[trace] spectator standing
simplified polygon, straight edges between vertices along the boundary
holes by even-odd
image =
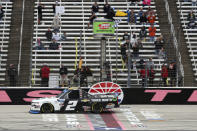
[[[106,1],[105,5],[104,3],[104,9],[103,7],[104,13],[108,13],[111,7],[108,3],[107,0]]]
[[[0,5],[0,21],[1,21],[4,15],[4,11],[2,5]]]
[[[128,17],[127,22],[131,24],[132,26],[132,24],[136,24],[137,20],[137,15],[135,14],[133,9],[130,9],[130,11],[127,11],[128,15]]]
[[[144,41],[145,43],[146,40],[147,32],[145,28],[145,26],[143,26],[140,31],[139,34],[140,40]]]
[[[140,18],[144,13],[143,8],[140,8],[140,12],[139,10],[138,15]]]
[[[131,44],[130,40],[128,38],[124,44],[126,44],[126,47],[129,47],[129,44]],[[132,45],[131,46],[132,48]]]
[[[16,86],[17,76],[17,70],[14,65],[15,64],[11,64],[9,65],[8,74],[10,86]]]
[[[148,20],[149,24],[154,24],[156,19],[156,18],[153,14],[152,12],[149,17],[148,15]]]
[[[50,72],[50,68],[48,67],[46,63],[44,64],[43,65],[43,66],[40,71],[41,83],[41,87],[48,87],[49,77]]]
[[[137,43],[137,38],[136,34],[132,34],[134,35],[131,35],[130,42],[132,46],[134,43]]]
[[[139,46],[137,42],[136,42],[132,45],[133,52],[133,56],[136,60],[139,56]]]
[[[42,18],[42,10],[44,7],[41,3],[40,1],[39,4],[37,8],[38,12],[38,24],[41,24]]]
[[[110,19],[114,21],[114,18],[113,17],[115,16],[115,12],[114,9],[110,8],[105,17],[106,19]]]
[[[92,84],[94,80],[92,72],[89,67],[86,67],[86,68],[87,82],[86,81],[87,85]]]
[[[140,76],[142,79],[142,87],[145,87],[147,83],[146,84],[147,78],[148,75],[149,77],[149,71],[144,68],[139,71],[140,75]]]
[[[49,45],[49,49],[52,50],[58,50],[59,49],[59,45],[55,39],[53,39],[53,40]]]
[[[176,64],[177,63],[174,62],[170,63],[168,70],[170,79],[170,83],[172,87],[175,86],[176,86],[176,77],[177,75]]]
[[[140,24],[145,25],[147,24],[147,17],[145,13],[144,12],[140,18]]]
[[[97,13],[99,12],[99,6],[96,1],[92,6],[92,12]]]
[[[162,66],[161,77],[162,75],[163,86],[166,87],[167,85],[168,70],[167,67],[164,63]]]
[[[87,76],[93,76],[92,72],[89,67],[86,67],[86,72]]]
[[[74,73],[73,80],[73,86],[78,86],[79,82],[80,69],[78,68],[77,68]]]
[[[142,59],[140,59],[139,64],[139,69],[144,69],[145,67],[145,61]]]
[[[45,35],[48,41],[51,41],[52,39],[52,32],[50,28],[48,28],[48,31],[46,31]]]
[[[54,30],[52,31],[56,32],[59,32],[59,27],[60,29],[61,22],[58,15],[56,15],[53,20],[53,21],[52,25]]]
[[[128,39],[129,41],[130,37],[128,33],[128,32],[125,32],[122,38],[124,42],[125,41]]]
[[[151,15],[151,14],[154,15],[155,15],[155,12],[154,11],[150,6],[146,12],[146,15],[147,17]]]
[[[166,53],[163,47],[162,47],[159,52],[158,58],[161,59],[166,59]]]
[[[154,42],[155,38],[156,28],[155,29],[154,24],[151,24],[150,28],[149,26],[149,31],[150,41],[153,42]]]
[[[67,78],[68,71],[66,67],[62,64],[60,70],[59,69],[60,77],[60,85],[63,87],[67,85],[68,85],[68,76]]]
[[[87,84],[85,80],[87,79],[86,68],[87,67],[83,67],[81,68],[80,77],[80,85],[81,87],[85,85],[83,84]]]
[[[125,63],[127,63],[127,56],[126,52],[127,46],[126,44],[122,44],[121,47],[121,55],[124,62]]]
[[[162,42],[160,37],[158,37],[154,43],[157,56],[159,53],[159,52],[163,46],[164,42]]]
[[[149,58],[149,61],[145,62],[147,63],[147,69],[150,70],[154,68],[154,61],[153,63],[152,58]]]

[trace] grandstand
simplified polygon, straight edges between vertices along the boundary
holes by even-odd
[[[83,1],[69,2],[62,0],[58,4],[65,6],[65,13],[60,16],[61,22],[60,33],[67,32],[68,38],[66,41],[61,41],[60,44],[63,50],[33,50],[32,55],[33,56],[32,60],[33,80],[35,81],[35,85],[39,85],[40,78],[39,75],[39,71],[43,63],[43,62],[48,63],[54,75],[58,75],[58,72],[61,64],[65,64],[69,71],[69,76],[73,76],[74,69],[75,65],[75,59],[76,53],[75,46],[77,42],[79,50],[80,33],[80,29],[82,32],[82,44],[81,48],[82,56],[84,60],[84,65],[89,66],[93,72],[96,81],[99,79],[100,71],[99,67],[100,55],[100,40],[93,37],[92,29],[91,28],[87,30],[87,24],[89,20],[91,13],[91,7],[94,2]],[[43,11],[43,24],[39,25],[37,23],[37,9],[38,1],[35,5],[34,20],[34,44],[38,38],[40,38],[43,43],[50,43],[46,40],[45,33],[51,25],[54,15],[52,12],[52,4],[56,4],[53,2],[49,1],[43,1],[42,3],[45,7]],[[152,57],[157,71],[155,81],[160,81],[160,74],[161,66],[164,61],[163,59],[158,59],[155,53],[154,44],[151,42],[149,42],[149,38],[147,38],[147,42],[143,42],[143,47],[140,51],[139,57],[147,59]],[[107,61],[110,61],[111,65],[112,73],[112,80],[116,82],[116,37],[107,39],[107,49],[106,53],[107,57]],[[138,25],[128,25],[127,21],[127,17],[115,17],[116,20],[122,19],[118,27],[118,45],[122,42],[122,36],[126,30],[128,32],[132,31],[136,32],[138,38],[140,29],[144,25],[140,25],[138,20]],[[127,81],[128,71],[123,65],[121,58],[120,52],[120,48],[118,47],[118,52],[117,83],[125,87],[127,85]],[[118,0],[108,3],[116,10],[125,11],[131,8],[134,8],[136,14],[142,8],[142,4],[140,1],[139,6],[130,6],[128,1],[122,0]],[[133,86],[140,85],[141,81],[138,72],[132,70],[131,79],[131,83]],[[103,9],[102,9],[104,2],[98,2],[99,6],[100,6],[99,17],[104,17]],[[157,17],[156,25],[157,31],[156,36],[161,35]],[[151,8],[155,10],[155,2],[151,2]],[[145,12],[148,8],[148,6],[144,8]],[[148,30],[149,25],[146,25],[146,29]],[[139,59],[135,60],[139,62]],[[53,54],[50,53],[53,52]]]

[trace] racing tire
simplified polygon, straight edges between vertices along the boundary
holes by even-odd
[[[40,111],[42,113],[53,113],[54,112],[54,108],[52,104],[48,103],[46,103],[42,105]]]
[[[103,110],[103,108],[101,104],[99,103],[92,103],[91,108],[91,112],[96,113],[101,113]]]

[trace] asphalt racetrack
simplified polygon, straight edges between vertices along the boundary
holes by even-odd
[[[113,111],[100,114],[84,113],[64,113],[42,114],[32,114],[28,113],[30,106],[26,105],[0,105],[0,130],[61,130],[185,130],[183,129],[190,130],[197,130],[197,105],[121,105],[121,107],[113,110]]]

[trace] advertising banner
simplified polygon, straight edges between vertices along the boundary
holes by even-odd
[[[197,104],[197,89],[191,88],[192,89],[180,88],[169,88],[159,88],[146,88],[148,89],[142,88],[121,88],[124,93],[124,97],[121,104]],[[0,105],[23,105],[30,104],[30,102],[34,99],[44,97],[50,97],[55,96],[60,93],[64,89],[50,88],[24,88],[20,89],[14,88],[0,88]],[[97,91],[96,89],[97,85],[94,85],[94,88],[91,89],[90,92],[94,93],[94,90]],[[111,90],[115,90],[115,86],[114,88],[110,88]],[[84,89],[82,90],[89,91],[89,89],[88,89]],[[117,87],[117,90],[119,90],[119,87]],[[107,89],[102,89],[105,90]]]

